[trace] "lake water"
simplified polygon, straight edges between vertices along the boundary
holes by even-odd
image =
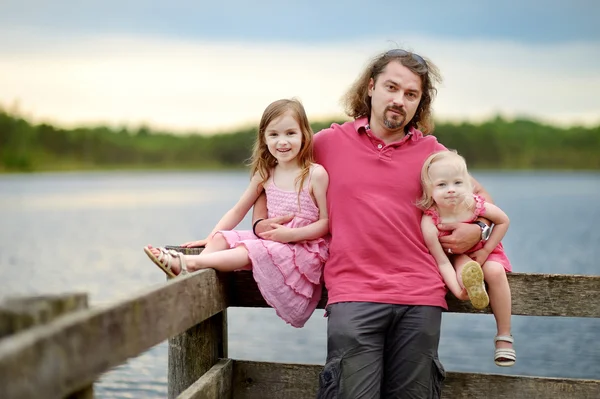
[[[7,296],[85,291],[89,293],[91,305],[114,301],[165,281],[164,274],[147,259],[141,248],[147,244],[159,245],[176,244],[204,237],[245,188],[248,178],[244,172],[164,172],[116,172],[15,175],[0,175],[0,300]],[[599,275],[600,243],[600,173],[517,172],[513,173],[479,172],[474,174],[511,218],[511,227],[503,242],[516,272],[524,272]],[[507,369],[496,367],[493,362],[493,340],[495,325],[492,315],[444,314],[439,356],[447,370],[600,379],[600,319],[513,317],[513,328],[518,356],[517,365]],[[233,309],[229,310],[229,356],[238,359],[323,364],[326,356],[326,320],[318,309],[303,329],[294,329],[278,318],[272,309]],[[102,376],[95,386],[97,398],[164,398],[167,391],[167,346],[164,342]],[[248,217],[243,223],[244,229],[250,226]]]

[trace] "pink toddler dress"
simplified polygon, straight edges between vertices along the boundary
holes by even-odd
[[[282,243],[258,238],[250,231],[233,230],[231,231],[220,231],[231,248],[241,245],[246,246],[252,265],[246,269],[253,270],[253,276],[263,297],[269,305],[275,309],[279,317],[293,326],[299,328],[303,326],[313,313],[321,297],[322,289],[322,272],[323,266],[329,255],[329,237],[292,243]],[[309,192],[310,182],[314,166],[298,198],[298,192],[282,190],[275,185],[271,176],[264,184],[269,218],[292,214],[296,216],[285,226],[294,228],[309,225],[319,219],[319,210]]]
[[[499,243],[497,247],[491,252],[486,261],[492,261],[500,263],[504,268],[506,272],[511,272],[512,268],[511,264],[503,249],[502,243]],[[474,222],[479,216],[484,216],[485,210],[485,199],[478,195],[474,194],[475,204],[475,208],[473,216],[470,220],[464,222]],[[424,211],[425,214],[432,217],[433,221],[436,226],[441,223],[441,219],[435,207],[432,207]],[[467,254],[472,253],[480,249],[484,246],[484,242],[481,241],[465,253]],[[438,229],[438,237],[449,235],[451,232]]]

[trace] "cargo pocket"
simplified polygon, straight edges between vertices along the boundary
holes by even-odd
[[[317,395],[317,399],[339,399],[339,390],[341,375],[341,358],[335,358],[326,363],[319,376],[319,389]]]
[[[445,380],[446,374],[444,369],[441,363],[437,357],[433,359],[432,366],[432,376],[431,381],[432,385],[431,394],[431,399],[440,399],[442,395],[443,381]]]

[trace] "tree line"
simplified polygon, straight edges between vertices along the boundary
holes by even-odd
[[[5,172],[106,169],[205,169],[244,168],[250,155],[257,128],[252,127],[224,134],[210,135],[191,134],[179,135],[155,131],[145,127],[136,128],[84,127],[66,129],[46,123],[34,124],[22,117],[0,109],[0,171]],[[481,124],[467,123],[438,123],[434,133],[438,140],[448,148],[455,149],[467,159],[470,168],[501,169],[541,169],[600,170],[600,127],[577,127],[562,128],[524,119],[509,120],[497,117]],[[316,132],[342,120],[312,123],[312,128]]]

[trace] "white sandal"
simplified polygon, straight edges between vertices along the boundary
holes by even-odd
[[[184,275],[189,273],[185,260],[183,253],[173,250],[168,250],[161,247],[157,248],[160,252],[158,258],[152,253],[148,247],[144,247],[144,251],[151,260],[166,273],[169,278],[173,278],[179,275]],[[171,270],[172,262],[176,259],[174,258],[179,258],[180,266],[180,273],[176,274]]]
[[[494,358],[495,364],[502,367],[510,367],[514,365],[516,361],[516,351],[512,348],[495,348]],[[496,336],[494,339],[494,344],[499,341],[514,343],[514,339],[511,334],[510,336]]]

